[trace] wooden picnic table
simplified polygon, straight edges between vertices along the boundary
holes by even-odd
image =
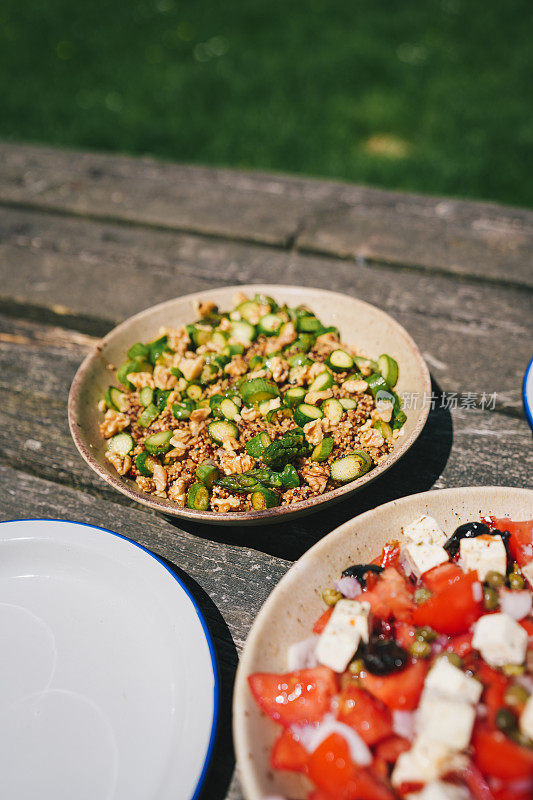
[[[221,672],[222,694],[219,734],[203,800],[241,799],[230,737],[232,684],[239,651],[260,605],[292,563],[317,540],[350,517],[396,497],[433,488],[468,485],[526,486],[531,475],[531,436],[521,409],[521,380],[531,353],[531,321],[533,212],[487,204],[388,192],[334,182],[161,163],[149,160],[2,143],[0,147],[0,252],[2,275],[0,298],[0,393],[1,518],[6,519],[36,517],[72,519],[111,528],[163,556],[191,588],[212,632]],[[69,435],[66,410],[69,385],[80,362],[103,334],[133,313],[174,296],[223,285],[257,282],[302,284],[345,292],[380,306],[407,328],[427,360],[434,380],[434,403],[424,432],[408,454],[383,477],[339,505],[293,522],[262,528],[222,528],[177,521],[134,504],[101,481],[80,458]]]

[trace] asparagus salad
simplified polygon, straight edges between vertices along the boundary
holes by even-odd
[[[193,509],[224,512],[261,510],[305,500],[357,479],[387,457],[407,420],[394,389],[398,378],[398,363],[386,353],[373,360],[352,346],[342,344],[338,328],[324,326],[310,308],[281,306],[270,296],[256,295],[251,299],[239,293],[232,311],[220,311],[213,302],[197,302],[197,321],[178,329],[164,328],[157,339],[148,343],[133,343],[116,375],[120,387],[110,385],[100,406],[105,415],[99,429],[107,442],[106,458],[121,476],[132,477],[142,491]]]

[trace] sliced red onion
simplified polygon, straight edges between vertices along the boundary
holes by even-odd
[[[483,589],[482,585],[478,580],[472,584],[472,594],[474,601],[479,602],[483,601]]]
[[[356,578],[352,576],[346,576],[334,582],[334,588],[342,594],[346,599],[354,599],[362,593],[362,589]]]
[[[295,725],[291,726],[292,733],[308,752],[312,753],[326,739],[333,733],[341,735],[347,742],[353,762],[362,766],[368,766],[372,761],[372,754],[368,747],[354,729],[345,724],[340,722],[331,714],[326,714],[318,726],[309,725],[301,726]]]
[[[529,691],[530,694],[533,693],[533,676],[526,674],[516,677],[516,681]]]
[[[514,591],[502,588],[499,594],[501,611],[507,614],[517,621],[522,619],[531,613],[533,597],[529,590],[518,591]]]
[[[415,716],[413,712],[407,711],[397,711],[393,711],[393,730],[397,735],[413,740],[415,733]]]
[[[287,653],[287,666],[289,671],[316,667],[318,664],[315,653],[316,644],[319,638],[318,636],[314,635],[299,642],[294,643],[289,646]]]

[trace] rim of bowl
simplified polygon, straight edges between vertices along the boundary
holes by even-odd
[[[250,671],[249,663],[252,659],[256,641],[262,637],[264,625],[280,591],[284,591],[290,583],[297,580],[302,563],[314,560],[325,555],[333,543],[343,538],[354,524],[361,526],[377,512],[382,513],[388,509],[397,509],[415,502],[423,505],[426,498],[436,495],[443,496],[460,494],[461,497],[504,492],[529,497],[533,508],[533,490],[519,487],[491,486],[471,486],[469,487],[451,487],[444,489],[434,489],[396,499],[383,504],[353,517],[336,528],[317,542],[291,565],[289,569],[272,590],[258,612],[247,635],[240,657],[235,678],[232,705],[232,732],[241,786],[245,798],[256,797],[252,793],[255,772],[250,759],[246,757],[249,751],[249,744],[245,731],[244,716],[246,712],[244,705],[247,688],[247,677]],[[452,500],[449,507],[453,506]]]
[[[101,465],[86,446],[78,420],[77,407],[87,373],[107,343],[133,323],[148,318],[154,313],[171,306],[178,300],[184,301],[205,298],[212,299],[213,293],[220,290],[275,294],[281,291],[316,293],[318,299],[325,294],[332,298],[350,299],[371,309],[374,314],[382,317],[388,326],[396,329],[411,350],[419,367],[424,386],[419,389],[427,395],[431,390],[431,380],[428,367],[416,343],[402,325],[379,307],[358,298],[353,298],[347,294],[303,286],[274,284],[246,284],[242,285],[221,286],[211,289],[179,296],[152,306],[126,319],[106,334],[83,360],[76,373],[70,388],[68,400],[68,418],[71,435],[80,454],[89,466],[105,481],[130,499],[168,515],[185,518],[193,521],[214,524],[240,523],[245,524],[273,522],[310,511],[336,502],[344,496],[352,493],[377,478],[399,460],[415,442],[425,425],[429,412],[429,404],[423,405],[417,422],[410,435],[394,447],[390,455],[362,477],[328,492],[308,499],[262,511],[244,512],[227,512],[199,511],[178,506],[171,502],[134,489]]]

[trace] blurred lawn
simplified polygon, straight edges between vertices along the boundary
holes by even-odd
[[[225,0],[191,0],[186,4],[177,0],[2,0],[0,7],[0,138],[154,155],[175,160],[333,177],[393,188],[472,197],[533,206],[532,153],[533,148],[531,3],[527,0],[315,0]]]

